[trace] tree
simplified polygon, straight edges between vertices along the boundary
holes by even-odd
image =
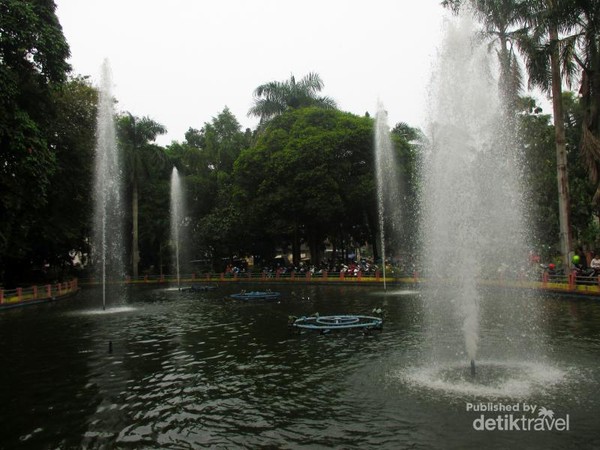
[[[240,230],[239,209],[232,203],[232,175],[234,163],[242,150],[250,146],[251,134],[249,130],[242,132],[239,122],[227,107],[199,130],[190,128],[186,134],[186,142],[179,144],[173,144],[167,149],[181,173],[185,178],[186,196],[190,201],[188,210],[191,248],[197,259],[210,259],[214,269],[219,269],[221,265],[220,257],[231,258],[240,252],[245,243],[243,234]]]
[[[309,244],[313,263],[318,264],[322,243],[326,237],[339,242],[340,232],[347,233],[358,224],[365,223],[368,215],[376,218],[373,161],[373,121],[369,118],[358,117],[348,113],[312,107],[290,110],[272,120],[252,148],[243,151],[235,164],[234,173],[235,202],[243,206],[246,214],[242,217],[246,233],[263,241],[268,237],[272,249],[291,243],[295,265],[300,263],[300,244],[302,240]],[[263,248],[269,247],[263,242]]]
[[[563,96],[565,132],[568,163],[570,200],[572,205],[570,217],[574,241],[580,246],[595,249],[599,242],[598,225],[593,221],[594,213],[597,207],[591,200],[596,190],[596,186],[590,184],[588,179],[589,169],[581,151],[582,128],[587,118],[584,104],[580,100],[573,92],[565,92]]]
[[[119,141],[125,155],[125,162],[127,178],[131,191],[132,215],[132,277],[137,278],[139,274],[139,265],[140,257],[139,252],[138,205],[139,184],[147,176],[150,166],[163,164],[165,160],[163,149],[152,143],[157,136],[166,132],[164,126],[147,117],[137,118],[128,113],[118,119],[117,126]]]
[[[139,185],[139,223],[144,225],[139,229],[139,246],[140,252],[139,269],[140,273],[149,274],[163,274],[165,267],[170,268],[173,254],[169,245],[170,239],[170,177],[172,169],[170,164],[154,164],[148,166],[144,182]]]
[[[400,121],[391,131],[391,136],[396,154],[397,167],[395,170],[399,173],[400,191],[402,198],[402,205],[395,206],[403,209],[400,218],[400,223],[395,226],[400,230],[401,241],[394,247],[400,251],[411,253],[416,252],[418,243],[416,237],[419,233],[418,227],[420,206],[419,199],[419,185],[420,181],[418,177],[421,154],[421,145],[425,139],[420,130],[410,126],[406,123]]]
[[[530,83],[551,94],[552,99],[555,135],[557,170],[557,180],[559,199],[560,248],[563,261],[569,262],[568,255],[572,248],[572,234],[570,220],[570,199],[568,173],[568,165],[562,91],[563,76],[569,81],[573,74],[572,61],[568,54],[564,52],[564,42],[560,38],[560,32],[570,31],[571,26],[565,22],[566,13],[569,9],[567,2],[558,0],[536,0],[525,2],[528,8],[522,19],[528,27],[528,33],[519,40],[519,46],[526,60]],[[564,69],[561,74],[561,65]]]
[[[522,98],[519,117],[521,133],[522,160],[524,167],[524,181],[528,195],[529,214],[528,221],[531,225],[534,246],[547,252],[544,257],[553,257],[559,245],[555,238],[559,236],[558,195],[556,188],[556,160],[551,153],[554,147],[554,128],[551,122],[551,116],[543,113],[532,98]],[[595,238],[591,236],[594,228],[591,222],[592,212],[591,198],[593,189],[586,181],[585,168],[578,147],[583,116],[582,107],[571,91],[563,94],[563,103],[565,107],[565,114],[564,118],[571,199],[573,210],[571,220],[574,237],[578,239],[580,245],[595,245]]]
[[[248,115],[259,117],[262,124],[263,123],[281,114],[289,109],[295,109],[304,107],[315,106],[327,109],[335,109],[336,105],[334,100],[326,96],[320,97],[317,95],[322,89],[324,85],[319,75],[315,73],[309,73],[297,83],[293,75],[287,80],[283,82],[274,81],[258,86],[254,92],[254,105],[249,111]]]
[[[533,248],[543,249],[545,258],[553,256],[555,251],[554,245],[557,241],[559,234],[558,203],[558,192],[556,188],[556,159],[553,155],[555,146],[554,139],[554,128],[551,122],[551,116],[543,113],[541,109],[531,97],[520,98],[519,107],[519,128],[521,132],[520,148],[524,169],[524,187],[527,194],[528,214],[527,221],[530,225]]]
[[[557,167],[557,181],[559,196],[560,241],[563,260],[567,261],[572,245],[570,218],[570,206],[565,129],[563,121],[562,88],[563,75],[569,80],[573,73],[571,46],[565,45],[565,41],[560,39],[560,32],[572,31],[573,25],[568,19],[572,2],[563,0],[525,0],[521,1],[497,0],[469,0],[485,23],[494,22],[498,28],[506,30],[511,26],[521,25],[526,28],[513,35],[521,53],[525,58],[530,85],[537,86],[552,95],[553,113],[554,118]],[[443,4],[457,10],[466,1],[456,0],[445,0]],[[563,69],[561,74],[561,64]]]
[[[96,117],[98,93],[86,77],[73,77],[60,89],[56,89],[53,94],[53,100],[56,116],[51,126],[52,136],[47,139],[56,159],[57,165],[56,171],[51,175],[49,188],[52,193],[40,214],[48,220],[37,220],[29,235],[29,241],[34,243],[31,259],[41,265],[43,260],[58,270],[62,265],[66,271],[71,269],[72,258],[70,254],[73,251],[84,254],[89,252],[88,239],[91,233],[93,164],[94,156]]]
[[[38,219],[39,210],[46,204],[49,192],[50,178],[56,169],[56,159],[48,140],[51,136],[50,128],[55,116],[52,100],[52,90],[65,82],[70,67],[66,61],[69,55],[69,49],[55,13],[55,3],[50,0],[38,0],[25,2],[18,0],[0,0],[0,218],[0,272],[9,269],[13,275],[18,275],[17,267],[31,248],[31,244],[27,238],[30,228]],[[4,273],[3,277],[7,285],[15,283],[10,274]]]
[[[206,153],[209,163],[209,167],[213,170],[219,172],[231,173],[234,162],[243,148],[250,144],[246,135],[241,132],[241,127],[234,115],[230,111],[226,106],[223,111],[216,117],[213,117],[212,122],[205,124],[202,130],[202,150]]]
[[[500,87],[508,114],[508,119],[514,122],[514,114],[519,93],[522,88],[522,75],[516,52],[516,43],[523,33],[523,29],[518,27],[524,14],[523,2],[518,0],[471,0],[476,16],[484,26],[483,34],[496,50],[500,67]],[[464,2],[456,0],[444,0],[442,4],[456,12]]]

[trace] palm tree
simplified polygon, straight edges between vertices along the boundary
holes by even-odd
[[[569,83],[574,73],[571,47],[558,37],[573,28],[569,21],[572,3],[585,0],[445,0],[441,3],[454,11],[459,10],[462,4],[469,2],[485,25],[489,35],[496,36],[500,43],[500,62],[503,79],[501,84],[505,93],[518,88],[519,76],[516,70],[516,58],[512,50],[515,43],[525,59],[530,85],[537,86],[547,92],[551,92],[552,97],[555,132],[559,202],[560,245],[564,263],[568,264],[568,255],[572,245],[571,229],[569,218],[569,206],[570,202],[568,185],[566,141],[562,100],[562,88],[563,74]],[[513,98],[507,100],[513,104],[517,96],[513,94]],[[525,27],[513,31],[509,30],[519,26]]]
[[[325,96],[320,97],[317,95],[322,89],[324,85],[319,75],[315,73],[309,73],[298,82],[292,74],[290,79],[283,82],[274,81],[258,86],[254,92],[254,106],[249,109],[248,116],[255,116],[260,118],[260,122],[263,123],[281,114],[289,109],[294,109],[311,106],[316,106],[328,109],[336,109],[336,104],[334,100]]]
[[[521,1],[515,0],[474,0],[478,17],[484,25],[484,34],[491,40],[490,45],[495,45],[500,67],[500,86],[508,115],[512,120],[514,127],[514,117],[519,96],[523,86],[523,77],[515,49],[517,43],[524,31],[519,25],[523,12],[523,5]]]
[[[163,164],[165,155],[161,148],[152,143],[158,135],[166,133],[166,128],[148,117],[138,118],[128,113],[118,118],[118,131],[119,141],[125,155],[125,165],[127,169],[127,180],[131,187],[132,193],[132,275],[134,279],[138,277],[139,251],[138,208],[138,190],[140,182],[146,176],[150,165]]]
[[[474,13],[484,26],[483,35],[490,40],[490,49],[495,48],[498,57],[500,68],[500,87],[507,107],[513,114],[516,107],[519,92],[521,91],[523,78],[515,49],[515,45],[523,31],[519,26],[523,11],[523,2],[518,0],[470,0]],[[457,13],[465,2],[460,0],[443,0],[442,5]]]
[[[550,92],[552,97],[553,113],[555,133],[559,203],[560,244],[563,263],[566,267],[569,262],[568,256],[572,246],[572,238],[570,220],[570,198],[568,182],[566,140],[564,121],[564,111],[562,94],[563,76],[568,85],[572,80],[574,75],[573,54],[569,51],[572,47],[567,39],[560,37],[568,34],[573,28],[568,19],[571,13],[571,0],[530,0],[524,2],[526,10],[522,20],[528,27],[528,34],[519,40],[519,47],[526,60],[527,68],[531,85],[537,86],[546,92]]]

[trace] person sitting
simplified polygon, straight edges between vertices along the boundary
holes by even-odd
[[[600,275],[600,253],[599,255],[597,251],[590,263],[590,268],[594,270],[594,276],[596,276]]]
[[[588,266],[587,260],[586,256],[582,247],[579,247],[574,257],[577,256],[579,257],[579,269],[583,272],[587,272]]]
[[[573,256],[571,261],[574,269],[575,270],[579,272],[583,269],[581,258],[578,254],[573,255]]]
[[[584,256],[583,259],[580,255],[576,254],[572,257],[572,262],[574,273],[578,280],[585,280],[581,282],[583,282],[587,279],[593,275],[594,271],[588,268],[587,263]]]

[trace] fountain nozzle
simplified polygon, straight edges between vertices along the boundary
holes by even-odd
[[[474,359],[472,359],[470,364],[471,370],[471,376],[475,376],[476,372],[475,366],[475,362]]]

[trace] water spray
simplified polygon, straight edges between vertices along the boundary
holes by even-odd
[[[174,256],[178,290],[181,290],[180,277],[180,228],[183,215],[182,212],[182,190],[181,183],[177,168],[173,167],[171,178],[171,203],[170,207],[171,223],[171,239],[174,246]]]
[[[122,222],[123,212],[121,200],[123,185],[121,175],[120,158],[119,149],[116,142],[116,136],[114,104],[114,98],[112,94],[112,86],[111,73],[108,61],[105,60],[102,67],[101,82],[97,106],[94,183],[94,232],[92,240],[92,249],[97,252],[100,265],[102,288],[102,310],[106,310],[107,288],[110,279],[123,274],[123,259]]]
[[[381,102],[378,102],[378,110],[376,115],[375,132],[375,163],[377,188],[378,214],[380,233],[380,241],[383,276],[383,288],[387,291],[386,276],[385,222],[383,218],[388,217],[392,226],[400,226],[399,214],[401,197],[399,190],[400,184],[397,171],[395,170],[396,164],[393,145],[391,140],[389,127],[387,123],[388,116]]]

